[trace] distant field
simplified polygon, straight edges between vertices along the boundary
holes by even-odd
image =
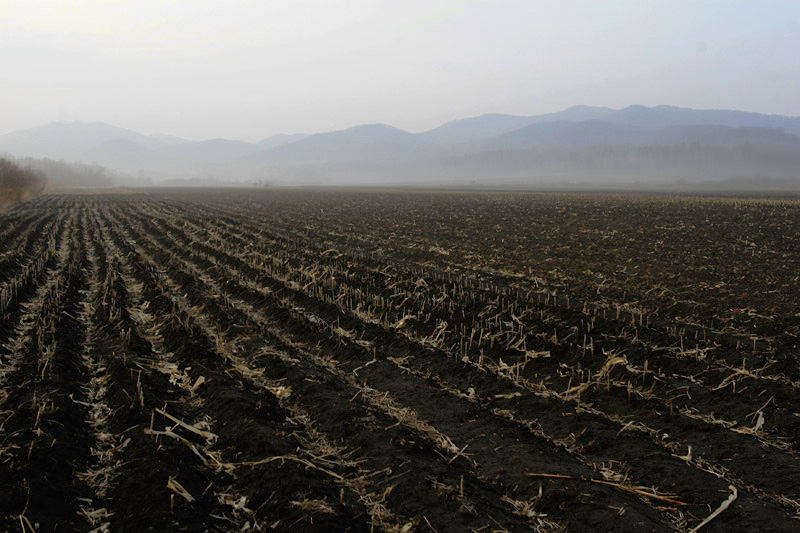
[[[152,190],[148,192],[46,195],[8,208],[0,217],[0,531],[19,530],[208,531],[675,531],[695,528],[727,499],[732,502],[702,531],[797,531],[800,520],[800,199],[614,194],[560,194],[331,190]]]

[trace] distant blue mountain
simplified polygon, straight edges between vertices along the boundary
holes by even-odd
[[[729,110],[699,110],[669,106],[649,107],[634,105],[619,110],[603,107],[577,106],[555,113],[532,116],[490,114],[452,121],[432,130],[415,134],[384,124],[368,124],[337,131],[307,135],[277,135],[255,143],[222,139],[191,141],[164,135],[145,135],[101,123],[62,122],[0,136],[0,153],[98,163],[115,169],[149,176],[196,177],[220,176],[226,179],[288,175],[325,176],[335,167],[338,175],[347,177],[358,169],[362,176],[384,174],[514,176],[538,175],[545,169],[558,169],[558,173],[594,173],[599,169],[679,175],[707,172],[713,167],[717,177],[746,172],[779,176],[800,176],[800,118]],[[303,168],[302,172],[283,172],[290,167]]]
[[[611,108],[583,106],[578,105],[560,112],[534,116],[525,116],[494,114],[488,114],[477,117],[462,119],[449,122],[432,130],[419,134],[420,139],[439,144],[457,144],[473,142],[501,135],[536,123],[564,121],[579,121],[600,119],[615,111]]]
[[[577,122],[571,122],[561,121],[536,123],[505,134],[470,145],[467,152],[510,150],[522,150],[534,148],[552,148],[556,147],[569,148],[597,145],[626,144],[635,142],[648,132],[642,128],[598,120],[589,120]]]
[[[144,161],[152,165],[159,157],[157,151],[136,141],[122,138],[115,138],[101,143],[80,153],[78,159],[95,163],[105,166],[125,170],[138,169]]]
[[[133,142],[147,148],[153,148],[162,144],[157,140],[133,131],[115,127],[104,123],[89,123],[74,121],[76,122],[58,122],[35,128],[15,132],[0,136],[0,151],[4,151],[20,156],[28,156],[58,158],[73,158],[104,143],[111,141],[123,140]]]
[[[261,150],[265,150],[301,140],[309,136],[308,134],[277,134],[261,140],[255,143]]]
[[[359,161],[404,158],[421,156],[432,151],[431,146],[415,135],[384,124],[372,124],[359,126],[335,132],[315,134],[295,142],[279,146],[259,153],[251,157],[266,161],[315,163],[324,162]]]
[[[748,127],[781,128],[795,135],[800,135],[800,117],[792,117],[728,110],[699,110],[662,105],[654,107],[647,107],[639,105],[633,105],[607,115],[604,120],[611,122],[636,126],[646,128],[660,128],[679,125],[716,125],[734,127]]]

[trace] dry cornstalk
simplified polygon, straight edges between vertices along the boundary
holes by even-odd
[[[304,498],[303,500],[295,501],[290,501],[290,505],[294,506],[311,513],[324,514],[335,514],[335,511],[325,499],[312,499]]]
[[[216,434],[200,429],[194,425],[188,424],[174,417],[163,410],[156,408],[155,411],[162,415],[171,420],[180,426],[208,440],[215,440],[219,437]]]
[[[689,504],[658,494],[654,491],[644,490],[641,488],[627,486],[625,485],[604,480],[592,479],[588,479],[589,482],[610,486],[645,497],[671,503],[675,505],[684,506]],[[557,474],[535,473],[529,473],[528,476],[533,477],[539,477],[561,479],[578,479],[573,476]]]
[[[557,478],[555,479],[573,479],[573,477],[568,475],[555,474],[539,473],[528,473],[527,476],[532,477]]]
[[[682,506],[688,505],[687,503],[672,499],[668,497],[660,495],[654,492],[649,491],[634,487],[630,487],[617,483],[601,480],[591,479],[591,483],[601,484],[615,487],[625,491],[634,493],[638,495]]]
[[[722,502],[720,506],[705,519],[699,524],[688,533],[695,533],[710,522],[729,507],[738,497],[738,492],[735,486],[731,485],[730,484],[729,488],[732,492],[726,500]]]
[[[187,502],[191,502],[195,501],[195,498],[178,482],[172,477],[169,477],[166,487],[183,497]]]

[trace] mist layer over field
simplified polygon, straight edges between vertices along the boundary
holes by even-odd
[[[271,185],[350,185],[464,187],[522,187],[553,186],[572,187],[696,185],[711,181],[718,190],[742,184],[796,186],[800,167],[800,118],[731,111],[705,111],[665,106],[652,107],[632,106],[619,110],[577,105],[561,112],[538,116],[486,115],[449,122],[431,130],[414,134],[383,124],[370,124],[338,131],[305,135],[274,136],[255,143],[217,139],[199,142],[145,135],[99,123],[56,123],[0,137],[0,151],[29,156],[27,163],[50,171],[54,180],[76,185],[107,185],[109,181],[127,185],[208,185],[228,183]],[[29,158],[79,160],[79,171],[67,172],[68,166]]]
[[[710,188],[730,188],[742,183],[791,187],[800,174],[800,68],[796,52],[800,47],[800,5],[791,1],[746,2],[722,0],[677,3],[653,0],[639,2],[471,1],[452,0],[395,2],[358,0],[343,5],[317,0],[279,4],[244,1],[221,2],[86,2],[60,9],[43,0],[1,2],[3,40],[0,87],[0,154],[94,165],[90,183],[127,185],[182,184],[361,185],[447,187],[667,187],[712,182]],[[72,172],[41,160],[35,166],[49,168],[53,179],[68,185],[87,185]]]

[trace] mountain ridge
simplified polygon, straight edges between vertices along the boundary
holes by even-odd
[[[0,151],[17,156],[45,157],[101,164],[117,170],[154,176],[230,176],[234,179],[250,179],[255,176],[299,175],[290,168],[304,168],[302,175],[326,176],[334,167],[345,176],[348,166],[378,175],[400,172],[444,173],[470,174],[473,169],[458,167],[472,161],[489,176],[494,170],[516,165],[514,172],[523,175],[527,164],[533,174],[548,160],[561,157],[563,168],[577,168],[567,157],[592,159],[603,147],[644,157],[640,148],[676,147],[675,152],[689,154],[695,159],[702,146],[716,157],[741,160],[741,155],[749,145],[760,160],[744,160],[747,168],[766,173],[779,172],[782,177],[793,170],[793,150],[800,150],[800,117],[761,114],[732,110],[700,110],[666,105],[649,107],[634,104],[621,109],[578,105],[557,112],[531,116],[492,113],[450,121],[428,131],[412,133],[387,124],[363,124],[340,130],[309,134],[275,135],[254,143],[230,139],[191,141],[168,135],[145,135],[101,122],[57,122],[0,136]],[[726,173],[737,170],[733,163],[725,163]],[[769,160],[770,154],[782,162],[778,167]],[[679,147],[694,144],[694,153]],[[667,163],[680,167],[674,158]]]

